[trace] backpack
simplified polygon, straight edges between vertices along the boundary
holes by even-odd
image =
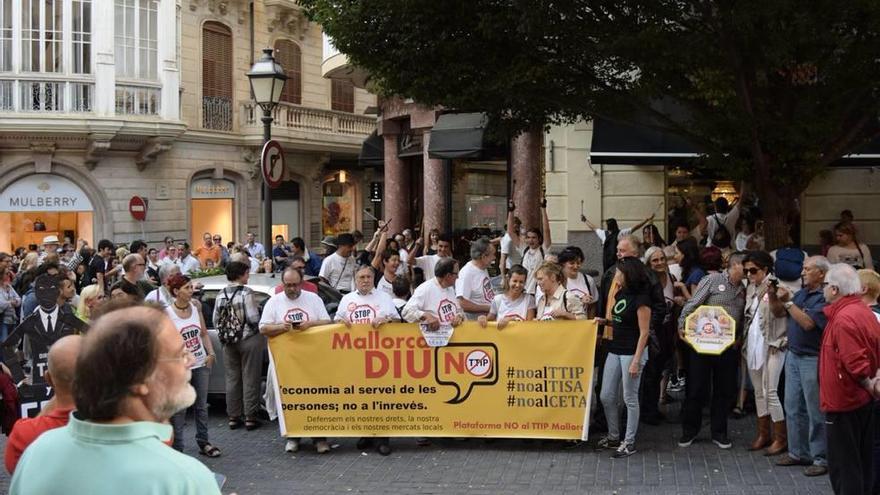
[[[220,342],[224,344],[233,344],[237,343],[242,339],[244,331],[247,325],[247,321],[242,319],[235,310],[233,303],[234,298],[242,291],[243,287],[238,287],[233,293],[231,297],[227,296],[226,289],[222,290],[225,297],[225,303],[219,308],[215,324]]]
[[[715,239],[721,239],[722,236],[727,238],[728,240],[732,241],[733,239],[729,230],[725,224],[718,218],[717,213],[712,215],[716,221],[716,227],[715,231],[711,240],[713,245],[716,245]]]
[[[778,278],[787,281],[796,281],[801,277],[805,256],[802,250],[795,248],[782,248],[777,250],[776,255],[776,260],[774,266],[774,272]]]

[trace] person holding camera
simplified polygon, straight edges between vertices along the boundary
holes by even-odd
[[[303,280],[303,274],[301,270],[289,267],[282,272],[283,291],[271,297],[265,304],[259,324],[260,333],[270,338],[289,332],[300,332],[312,327],[331,323],[331,319],[321,299],[317,294],[302,290]],[[314,438],[313,441],[318,453],[323,454],[331,450],[326,438]],[[288,438],[285,447],[286,452],[297,452],[299,448],[299,438]]]
[[[748,449],[754,451],[768,447],[764,454],[768,456],[780,454],[787,451],[787,432],[784,413],[778,392],[780,377],[783,371],[788,344],[787,331],[787,314],[777,300],[778,281],[772,274],[773,259],[767,252],[755,251],[747,254],[743,262],[744,271],[749,281],[747,292],[745,327],[747,332],[744,348],[744,354],[749,375],[753,384],[758,421],[758,435]]]

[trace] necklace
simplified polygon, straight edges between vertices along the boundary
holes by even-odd
[[[191,306],[187,305],[183,307],[178,306],[176,300],[174,303],[174,307],[179,310],[185,310],[189,308]]]

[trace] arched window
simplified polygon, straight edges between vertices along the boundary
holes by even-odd
[[[203,127],[208,129],[223,130],[232,130],[232,38],[230,29],[225,25],[215,22],[206,22],[203,28],[203,66],[202,71]]]
[[[354,111],[354,87],[351,81],[340,79],[331,79],[331,109],[339,111],[353,113]]]
[[[302,103],[302,81],[301,58],[301,51],[298,45],[289,40],[280,39],[275,42],[275,58],[281,65],[288,77],[281,96],[281,101],[299,105]]]

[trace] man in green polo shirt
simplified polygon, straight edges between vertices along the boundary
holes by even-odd
[[[10,494],[35,494],[76,493],[95,495],[124,493],[130,495],[163,493],[179,495],[221,494],[213,474],[200,462],[168,447],[173,432],[168,420],[174,413],[191,405],[197,396],[189,382],[192,359],[174,325],[162,311],[150,307],[136,306],[108,312],[96,322],[84,339],[76,368],[75,411],[67,426],[46,432],[27,448],[16,469],[11,484]]]

